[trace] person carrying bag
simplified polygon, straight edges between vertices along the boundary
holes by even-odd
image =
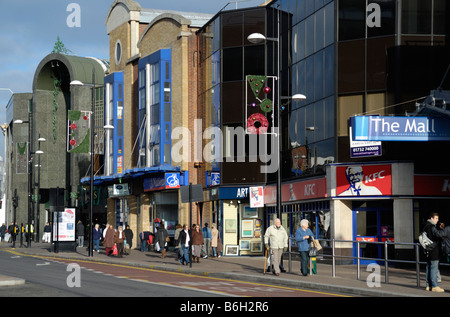
[[[314,253],[314,250],[310,250],[312,241],[311,239],[314,239],[313,233],[309,228],[309,221],[306,219],[301,219],[300,226],[297,230],[295,235],[295,239],[297,243],[299,254],[300,252],[301,268],[301,273],[303,276],[307,276],[309,272],[308,267],[310,255]],[[317,250],[316,246],[315,248],[316,252]]]

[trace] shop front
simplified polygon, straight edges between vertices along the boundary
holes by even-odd
[[[250,196],[250,187],[219,187],[211,189],[210,197],[213,202],[213,206],[217,206],[213,210],[213,219],[217,220],[217,226],[222,240],[224,256],[259,255],[263,255],[264,249],[263,250],[264,220],[264,208],[260,207],[251,207],[249,198]]]
[[[379,162],[366,164],[332,164],[327,168],[328,194],[331,199],[330,206],[332,220],[331,237],[337,240],[336,245],[336,251],[338,255],[353,257],[352,263],[356,263],[358,249],[356,241],[360,242],[360,256],[369,259],[365,262],[374,262],[370,259],[384,259],[385,249],[382,244],[375,244],[370,242],[381,243],[387,241],[391,242],[404,243],[388,249],[389,258],[397,258],[412,252],[412,246],[406,244],[414,242],[413,227],[414,220],[413,209],[414,167],[413,163],[405,162]]]
[[[148,203],[149,223],[151,232],[156,232],[155,227],[159,225],[162,221],[170,237],[174,236],[176,226],[179,222],[178,191],[182,182],[181,172],[167,172],[165,173],[143,179],[143,190]]]
[[[330,227],[330,204],[327,198],[327,186],[326,177],[318,178],[283,184],[281,185],[282,199],[282,210],[280,218],[283,226],[291,238],[295,237],[295,232],[300,226],[301,219],[307,219],[310,224],[310,228],[318,239],[327,239]],[[268,186],[264,188],[264,202],[267,209],[266,220],[267,226],[272,225],[274,219],[278,216],[276,208],[276,186]]]

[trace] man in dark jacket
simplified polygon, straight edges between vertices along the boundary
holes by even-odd
[[[184,225],[182,230],[179,235],[180,246],[182,255],[180,262],[184,265],[191,263],[190,258],[190,248],[192,244],[191,233],[189,229],[188,225]]]
[[[445,257],[449,257],[450,255],[450,226],[445,226],[444,223],[440,223],[439,228],[440,229],[438,229],[434,227],[432,228],[433,234],[434,235],[438,237],[443,238],[443,244],[442,242],[443,247],[442,252]]]
[[[142,252],[146,252],[147,250],[147,242],[150,238],[152,235],[153,234],[149,231],[144,231],[140,233],[139,236],[141,240],[141,250]]]
[[[78,247],[83,247],[84,243],[84,226],[81,220],[79,220],[77,224],[76,230],[77,230]]]
[[[439,217],[438,213],[431,213],[426,223],[425,223],[423,231],[425,231],[427,235],[435,244],[434,248],[428,251],[427,250],[426,279],[426,291],[430,290],[434,292],[444,292],[444,290],[439,287],[437,280],[439,266],[441,238],[433,234],[433,228],[435,229],[436,225],[439,221]]]

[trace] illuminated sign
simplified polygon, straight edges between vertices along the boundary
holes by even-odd
[[[372,116],[356,116],[349,119],[353,132],[353,140],[358,141],[446,141],[450,140],[450,123],[449,119],[443,118],[415,117],[394,117]]]

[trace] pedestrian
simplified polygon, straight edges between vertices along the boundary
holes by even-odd
[[[208,257],[210,254],[211,241],[212,235],[211,230],[209,227],[208,223],[205,223],[203,228],[202,231],[203,236],[204,240],[205,255],[204,258],[208,258]]]
[[[437,227],[432,227],[432,234],[443,239],[442,246],[442,251],[444,258],[448,261],[446,262],[450,262],[450,226],[445,226],[445,224],[440,222],[439,229],[435,228]]]
[[[112,225],[109,225],[109,226],[107,229],[103,243],[105,247],[106,255],[109,256],[112,254],[114,245],[115,243],[115,231]]]
[[[201,263],[199,259],[201,255],[202,245],[204,244],[204,240],[202,232],[200,230],[200,226],[196,224],[195,229],[192,233],[192,246],[193,262]]]
[[[153,234],[149,231],[144,231],[139,234],[139,235],[141,242],[141,252],[146,252],[147,250],[147,243],[150,239],[152,235]]]
[[[433,292],[445,292],[445,290],[439,287],[438,280],[439,261],[440,257],[441,247],[441,238],[433,234],[433,228],[436,229],[436,226],[439,220],[439,214],[435,212],[431,212],[427,220],[424,225],[423,230],[427,235],[429,239],[436,243],[435,244],[434,247],[430,250],[426,252],[426,289],[427,291],[431,290]]]
[[[176,254],[177,256],[176,261],[178,261],[181,259],[182,255],[181,250],[179,237],[180,233],[183,229],[183,228],[179,223],[178,225],[177,223],[176,228],[174,235],[174,242]]]
[[[281,275],[280,274],[280,264],[282,253],[286,251],[288,246],[288,237],[286,231],[282,225],[280,219],[276,218],[272,226],[269,226],[266,230],[264,238],[265,244],[266,249],[270,250],[272,256],[274,271],[273,273],[277,276]]]
[[[216,257],[220,258],[222,256],[223,246],[222,241],[220,237],[220,235],[219,233],[217,240],[217,252],[218,256]]]
[[[216,258],[218,254],[217,253],[218,239],[219,233],[217,229],[216,228],[215,224],[212,224],[211,227],[211,242],[212,254],[212,258]]]
[[[0,228],[0,242],[4,242],[6,231],[7,233],[7,229],[5,224],[4,222]]]
[[[301,219],[300,226],[297,230],[295,235],[295,239],[297,243],[299,253],[300,253],[301,269],[301,273],[304,277],[308,275],[309,251],[311,241],[314,237],[313,233],[309,228],[309,221],[306,219]]]
[[[107,223],[104,230],[103,231],[103,242],[106,236],[107,230],[109,229],[110,225]]]
[[[189,256],[190,249],[191,243],[191,233],[189,230],[189,226],[185,224],[182,231],[180,231],[179,238],[182,255],[180,260],[181,264],[186,265],[190,263]]]
[[[117,248],[117,252],[118,252],[117,256],[120,258],[124,257],[123,256],[124,244],[125,238],[126,240],[125,234],[123,230],[123,226],[119,226],[117,231],[115,232],[114,239],[114,243],[116,244]]]
[[[43,241],[46,243],[50,243],[51,241],[51,227],[49,222],[46,222],[46,226],[45,224],[44,228]]]
[[[126,229],[124,230],[126,239],[125,243],[126,251],[125,249],[127,255],[131,254],[132,245],[132,241],[134,237],[133,231],[131,229],[129,225],[126,225]]]
[[[83,247],[84,243],[84,226],[81,220],[79,220],[76,227],[77,233],[78,247]]]
[[[17,234],[19,233],[19,229],[16,221],[16,224],[13,223],[15,222],[11,222],[10,226],[8,226],[8,233],[10,233],[10,236],[11,242],[15,243]]]
[[[169,238],[167,230],[165,229],[164,222],[160,222],[159,226],[156,233],[156,242],[154,243],[158,243],[162,254],[162,258],[164,259],[166,255],[166,250],[168,239]]]
[[[100,243],[101,238],[103,237],[101,229],[99,228],[99,224],[95,224],[93,231],[93,249],[98,253],[99,253],[99,249]]]
[[[31,241],[31,232],[29,230],[28,224],[29,223],[25,224],[25,226],[23,230],[23,233],[25,237],[25,241],[26,241],[28,247],[28,242]],[[30,228],[31,230],[31,227]]]

